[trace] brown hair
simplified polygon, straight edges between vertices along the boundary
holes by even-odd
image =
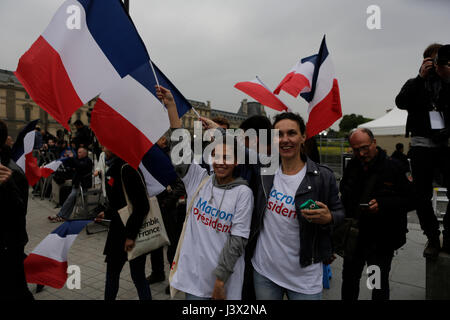
[[[230,128],[230,124],[229,120],[223,117],[215,117],[217,118],[213,118],[212,121],[213,121],[220,125],[225,125],[227,128],[228,129]]]
[[[423,58],[429,58],[435,56],[442,45],[443,44],[433,43],[426,48],[423,53]]]

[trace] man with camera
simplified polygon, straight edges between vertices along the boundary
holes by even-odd
[[[365,128],[358,128],[351,132],[348,139],[353,152],[353,157],[346,167],[340,185],[341,199],[345,209],[346,221],[353,220],[352,235],[348,239],[343,252],[344,261],[342,279],[342,300],[357,300],[359,295],[360,280],[365,264],[369,266],[378,266],[380,273],[380,287],[372,289],[372,300],[389,300],[389,274],[393,257],[395,251],[406,243],[407,224],[407,212],[413,208],[413,199],[412,186],[405,173],[400,162],[387,156],[381,148],[377,147],[376,140],[370,130]]]
[[[411,168],[415,187],[417,212],[420,221],[421,227],[428,239],[428,242],[424,251],[424,257],[436,259],[441,249],[439,223],[434,213],[431,202],[433,187],[434,170],[437,169],[443,178],[443,186],[447,188],[447,197],[450,197],[449,169],[450,165],[449,133],[450,127],[450,45],[431,44],[423,53],[424,58],[417,77],[407,81],[396,98],[396,105],[401,109],[409,111],[406,126],[406,137],[411,133]],[[450,223],[449,206],[444,217],[443,250],[450,253]]]

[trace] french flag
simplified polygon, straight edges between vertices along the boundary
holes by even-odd
[[[20,59],[17,70],[15,74],[35,102],[68,130],[68,121],[76,110],[122,78],[148,61],[149,55],[134,25],[124,9],[122,1],[118,0],[67,0],[61,6],[44,32],[24,55]]]
[[[280,92],[282,90],[288,93],[294,97],[297,97],[300,93],[309,92],[311,89],[311,84],[313,80],[313,76],[315,67],[315,60],[318,55],[314,55],[309,57],[301,59],[291,70],[285,77],[277,87],[274,91],[274,94],[278,95]]]
[[[29,123],[22,129],[17,138],[13,146],[12,151],[12,158],[16,163],[23,171],[28,181],[29,185],[34,186],[38,182],[41,177],[41,172],[38,166],[37,160],[32,154],[34,146],[35,140],[35,128],[39,119],[33,121]]]
[[[245,93],[259,102],[264,105],[278,111],[284,111],[289,109],[279,98],[275,96],[275,94],[271,92],[265,84],[258,77],[251,81],[247,81],[236,83],[234,87],[239,90]]]
[[[335,76],[334,66],[330,55],[326,45],[325,37],[324,35],[318,54],[302,59],[301,63],[298,69],[302,76],[297,76],[297,72],[288,80],[283,83],[284,79],[279,87],[296,97],[299,93],[309,103],[308,110],[308,120],[306,126],[306,132],[308,138],[312,137],[331,126],[337,120],[342,117],[342,112],[338,82]]]
[[[70,249],[77,236],[91,220],[75,220],[65,222],[46,237],[39,244],[28,256],[24,261],[25,274],[27,282],[48,286],[59,289],[63,287],[67,280],[67,256]]]
[[[41,175],[43,178],[47,178],[52,174],[58,170],[58,169],[63,163],[67,158],[63,158],[59,160],[55,160],[40,168],[41,174]]]
[[[149,60],[147,62],[116,83],[101,94],[94,107],[91,117],[91,126],[100,143],[131,165],[134,169],[138,167],[145,155],[168,129],[170,125],[166,108],[156,96],[156,80]],[[152,64],[160,84],[171,91],[177,104],[179,116],[183,116],[192,107],[186,99],[157,67]]]

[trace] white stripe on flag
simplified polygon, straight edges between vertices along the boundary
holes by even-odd
[[[156,97],[137,81],[132,77],[128,75],[103,92],[99,97],[112,108],[126,119],[140,131],[154,144],[158,141],[161,136],[167,131],[170,126],[167,112],[162,104]]]
[[[75,90],[84,104],[97,95],[100,87],[107,87],[115,81],[120,79],[120,76],[98,45],[92,36],[86,24],[86,14],[83,7],[78,1],[72,0],[67,0],[57,11],[49,25],[44,32],[42,36],[59,54],[68,75],[73,85]],[[69,30],[66,24],[69,16],[66,11],[70,5],[76,5],[80,10],[80,14],[81,26],[80,30]]]
[[[63,262],[67,261],[67,255],[70,248],[78,235],[79,234],[74,234],[68,235],[64,238],[55,233],[51,233],[43,240],[39,244],[31,253],[42,256],[55,260],[59,262]]]
[[[25,174],[25,155],[33,151],[35,139],[35,132],[34,130],[27,133],[24,138],[23,144],[24,148],[24,152],[21,156],[16,162],[16,163],[23,171]]]
[[[328,95],[331,90],[333,86],[333,82],[335,75],[334,70],[334,66],[331,60],[330,55],[328,55],[324,62],[321,64],[318,75],[314,96],[308,107],[308,114],[311,112],[312,108],[324,99]]]
[[[155,196],[162,192],[166,189],[157,179],[152,176],[142,163],[139,166],[144,177],[148,192],[150,197]]]

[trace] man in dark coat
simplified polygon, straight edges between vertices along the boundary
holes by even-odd
[[[424,59],[417,77],[407,81],[396,98],[396,104],[399,109],[407,110],[408,114],[406,126],[407,136],[411,133],[411,169],[416,192],[417,213],[421,227],[428,239],[424,253],[425,257],[434,259],[438,256],[440,248],[440,236],[439,223],[433,209],[431,201],[433,189],[434,170],[438,170],[443,177],[443,187],[447,187],[447,198],[450,198],[450,150],[449,146],[450,128],[450,45],[433,44],[426,49],[423,55]],[[443,250],[450,253],[450,203],[444,217]]]
[[[412,209],[413,198],[411,184],[407,178],[398,161],[390,159],[383,150],[377,147],[375,138],[370,130],[362,128],[352,132],[349,137],[350,146],[353,150],[354,156],[345,169],[340,185],[341,198],[345,209],[346,218],[352,218],[357,219],[358,233],[354,252],[348,253],[344,256],[342,283],[342,300],[358,300],[361,274],[366,263],[370,266],[374,265],[380,267],[380,287],[372,289],[372,300],[389,300],[389,274],[394,251],[405,244],[407,228],[407,212]]]
[[[0,300],[9,299],[33,300],[33,297],[28,288],[25,277],[23,259],[24,261],[24,248],[28,240],[26,229],[26,220],[28,197],[28,182],[22,170],[12,161],[9,147],[5,145],[8,134],[6,124],[0,120],[0,198],[2,217],[2,221],[0,225]]]

